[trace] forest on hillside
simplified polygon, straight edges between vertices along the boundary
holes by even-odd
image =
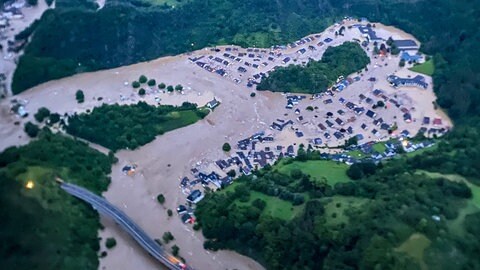
[[[346,42],[341,45],[334,47],[328,47],[323,55],[322,59],[318,61],[310,61],[304,66],[292,64],[286,67],[277,68],[268,74],[268,77],[262,79],[260,83],[257,87],[258,90],[269,90],[277,92],[319,93],[325,91],[330,86],[341,76],[347,76],[355,72],[360,71],[366,67],[371,61],[359,44],[354,42]]]
[[[38,139],[25,146],[8,148],[0,154],[0,218],[2,222],[2,228],[0,232],[0,260],[4,269],[97,269],[98,263],[99,240],[96,235],[100,226],[98,213],[88,205],[73,197],[62,190],[55,181],[55,177],[59,177],[65,180],[82,186],[98,194],[106,190],[110,182],[111,165],[116,161],[112,154],[108,156],[92,149],[86,144],[61,135],[52,134],[47,130],[43,130]],[[26,185],[31,182],[30,188]]]
[[[281,0],[274,2],[263,0],[192,0],[174,8],[158,5],[148,0],[107,1],[106,6],[97,12],[92,0],[57,0],[55,9],[45,13],[37,26],[14,75],[12,89],[17,93],[43,82],[81,72],[109,68],[148,60],[162,56],[176,54],[217,44],[232,44],[262,47],[278,44],[285,44],[308,34],[321,31],[329,24],[344,16],[358,16],[396,26],[414,35],[422,42],[422,50],[434,57],[436,71],[434,75],[435,85],[439,105],[449,110],[451,116],[458,120],[466,115],[478,115],[480,111],[479,77],[480,67],[480,56],[476,49],[480,33],[476,31],[480,21],[478,1],[462,1],[442,0],[436,1],[424,0],[413,2],[406,0],[385,1],[375,0],[371,1],[331,0],[320,1],[312,0],[299,1]]]

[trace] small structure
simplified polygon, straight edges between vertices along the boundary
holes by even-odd
[[[413,55],[410,55],[407,51],[403,51],[400,56],[400,58],[406,62],[418,62],[421,58],[422,60],[422,56],[417,54]]]
[[[396,47],[400,50],[418,50],[419,48],[418,44],[413,40],[394,40],[394,43]]]
[[[425,89],[427,89],[428,85],[429,84],[425,82],[425,77],[418,75],[413,78],[401,78],[395,75],[390,75],[387,77],[387,81],[395,88],[397,88],[403,86],[414,86],[419,87]]]
[[[360,32],[361,32],[363,36],[367,38],[371,41],[379,41],[383,39],[379,37],[378,37],[375,32],[370,25],[360,25],[358,28]]]
[[[207,103],[207,107],[211,109],[213,109],[219,105],[220,104],[216,99],[215,97],[213,100]]]

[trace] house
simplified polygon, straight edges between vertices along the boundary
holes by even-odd
[[[367,24],[368,25],[360,25],[359,24],[358,29],[364,37],[369,39],[371,41],[379,41],[383,39],[377,36],[375,31],[372,29],[371,25]]]
[[[440,118],[435,118],[433,121],[433,125],[437,126],[442,125],[442,119]]]
[[[307,49],[303,48],[299,50],[298,49],[297,53],[302,54],[303,54],[307,51],[305,50]]]
[[[404,121],[408,123],[410,123],[412,121],[412,117],[410,113],[405,113],[403,116]]]
[[[338,125],[344,125],[343,119],[342,121],[340,118],[336,118],[335,121]]]
[[[425,89],[427,89],[428,85],[429,84],[425,82],[425,77],[418,75],[413,78],[402,78],[394,75],[390,75],[387,77],[387,81],[391,84],[390,85],[396,88],[403,86],[407,86],[406,87],[410,86],[414,86],[419,87]]]
[[[377,118],[379,119],[375,119],[373,122],[374,125],[379,125],[383,123],[383,121],[384,123],[383,118]]]
[[[326,127],[321,123],[317,125],[319,126],[318,127],[323,131],[327,130],[326,129]]]
[[[403,51],[400,56],[401,60],[404,60],[406,62],[417,62],[421,59],[424,58],[420,55],[416,54],[414,55],[410,55],[407,51]]]
[[[362,107],[356,107],[358,108],[354,108],[354,112],[358,115],[360,115],[366,110]]]
[[[430,123],[430,118],[428,117],[424,117],[422,123],[424,125],[429,125]]]
[[[287,57],[283,59],[282,62],[284,64],[288,63],[290,61],[290,57]]]
[[[313,142],[315,145],[319,145],[322,144],[322,139],[320,138],[315,138],[313,141]]]
[[[419,48],[418,44],[413,40],[408,39],[406,40],[394,40],[393,43],[398,49],[402,51],[413,50],[418,50]]]
[[[344,136],[341,132],[337,131],[333,133],[335,134],[333,135],[337,138],[335,139],[342,139]]]
[[[374,118],[376,115],[376,113],[370,110],[369,109],[366,113],[366,117],[367,116],[371,118]]]
[[[184,177],[181,181],[180,186],[182,187],[186,187],[189,183],[189,179],[186,177]]]
[[[328,126],[330,127],[334,126],[334,124],[328,120],[325,121]]]
[[[204,197],[204,196],[200,190],[195,190],[191,192],[190,195],[187,196],[187,201],[195,204],[202,200]]]
[[[353,129],[350,125],[347,129],[347,131],[349,134],[353,134]]]
[[[207,103],[207,107],[211,109],[213,109],[219,105],[220,103],[214,98],[213,100]]]
[[[390,127],[391,126],[385,123],[382,123],[380,126],[381,129],[384,130],[389,130]]]
[[[379,89],[375,89],[374,91],[373,89],[373,94],[376,96],[378,96],[382,94],[383,92],[383,91]]]
[[[368,128],[366,124],[363,123],[361,126],[362,129],[365,130]]]

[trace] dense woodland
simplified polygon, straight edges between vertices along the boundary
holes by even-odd
[[[281,67],[268,74],[268,77],[264,78],[257,87],[258,90],[269,90],[279,92],[319,93],[324,91],[336,81],[339,76],[346,76],[363,69],[370,63],[370,59],[358,43],[352,42],[346,42],[339,46],[327,48],[320,61],[310,61],[304,66],[292,64],[286,67]]]
[[[209,112],[204,109],[198,109],[196,105],[186,102],[177,107],[169,105],[153,106],[143,102],[138,102],[137,104],[129,105],[109,105],[105,104],[95,108],[89,113],[76,114],[68,118],[68,123],[66,130],[68,133],[101,145],[115,151],[119,149],[134,149],[147,143],[153,141],[155,137],[171,130],[192,124],[205,117]]]
[[[91,207],[68,194],[59,188],[54,179],[57,175],[67,181],[81,185],[96,193],[100,193],[106,190],[111,178],[107,176],[115,159],[112,155],[107,156],[90,148],[84,143],[59,135],[52,134],[48,131],[42,131],[38,139],[25,146],[7,148],[0,156],[0,218],[2,222],[2,228],[0,232],[0,260],[4,269],[97,269],[99,244],[97,237],[97,231],[100,226],[98,215]],[[33,181],[34,186],[31,190],[25,187],[27,181]]]

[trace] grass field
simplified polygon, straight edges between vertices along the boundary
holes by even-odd
[[[434,172],[422,171],[420,170],[415,173],[423,174],[432,178],[433,179],[439,178],[443,178],[447,179],[451,181],[459,182],[463,182],[471,189],[473,197],[468,201],[466,206],[459,211],[458,217],[453,220],[447,222],[449,227],[452,232],[462,237],[465,233],[463,225],[464,220],[467,215],[480,211],[480,187],[473,184],[462,176],[454,174],[443,174]]]
[[[381,153],[385,152],[386,148],[385,143],[377,143],[372,146],[373,150],[379,153]]]
[[[417,260],[420,265],[421,269],[424,270],[428,269],[428,268],[423,259],[425,249],[430,246],[431,242],[425,235],[418,233],[414,233],[403,243],[399,247],[395,249],[398,252],[402,252],[406,253]]]
[[[342,224],[346,224],[350,221],[345,213],[345,210],[355,208],[359,208],[367,202],[368,202],[368,199],[351,197],[341,196],[334,196],[325,200],[329,201],[325,206],[325,211],[326,225],[332,226],[336,226]]]
[[[262,193],[255,191],[251,191],[250,197],[249,201],[244,203],[240,202],[236,202],[237,205],[247,205],[252,203],[255,199],[260,199],[266,202],[266,206],[263,211],[262,215],[267,215],[285,220],[290,220],[303,210],[303,205],[297,206],[293,206],[291,202],[280,199],[276,197],[266,195]]]
[[[304,162],[295,161],[289,164],[282,165],[282,162],[278,169],[282,173],[289,174],[294,169],[299,169],[304,173],[309,175],[313,178],[319,179],[325,178],[328,184],[333,185],[340,182],[346,182],[350,181],[349,177],[346,174],[346,170],[348,169],[348,165],[341,163],[337,163],[332,161],[318,160],[312,160]]]
[[[435,69],[433,59],[431,59],[421,64],[413,66],[410,70],[416,72],[421,73],[426,75],[431,76],[434,74]]]

